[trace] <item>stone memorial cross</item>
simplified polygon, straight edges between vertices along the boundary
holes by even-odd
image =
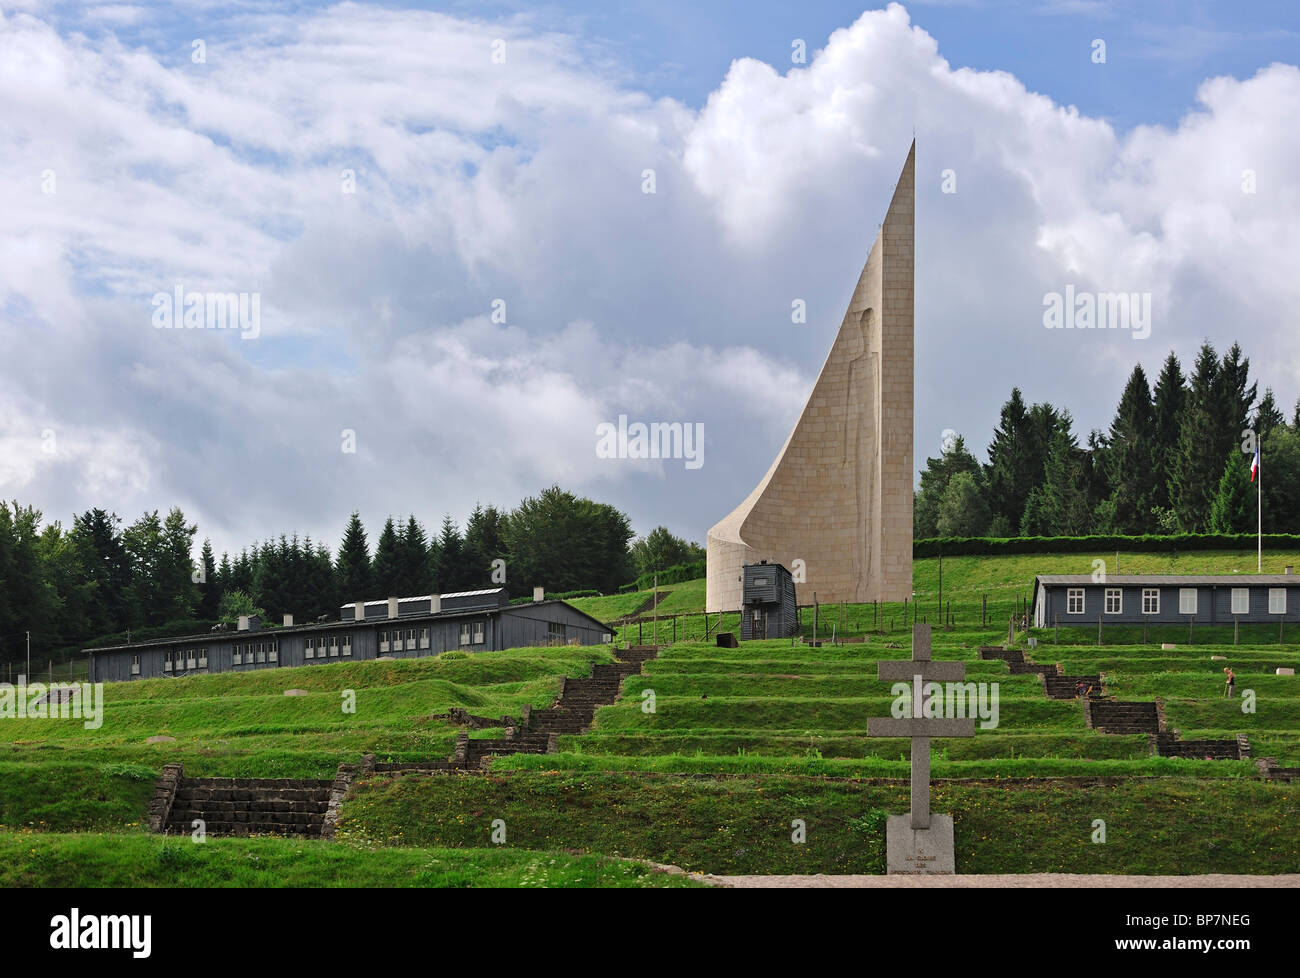
[[[910,718],[868,718],[868,737],[911,737],[911,794],[910,827],[915,830],[929,829],[931,821],[930,804],[930,739],[936,737],[971,737],[975,735],[975,719],[925,717],[922,710],[924,685],[929,682],[959,682],[965,679],[965,664],[957,661],[931,661],[931,625],[920,624],[913,627],[913,652],[911,660],[881,661],[878,665],[878,678],[883,681],[912,682],[912,705]]]

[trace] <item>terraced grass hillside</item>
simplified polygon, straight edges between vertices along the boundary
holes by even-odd
[[[955,815],[959,870],[974,872],[1300,872],[1300,782],[1262,781],[1251,762],[1154,757],[1146,735],[1110,735],[1087,728],[1081,702],[1048,699],[1037,674],[1012,675],[1004,662],[980,660],[978,647],[1007,642],[1007,621],[1037,572],[1091,571],[1090,556],[1046,556],[944,559],[944,615],[938,610],[937,561],[916,562],[916,604],[822,606],[815,626],[805,609],[801,637],[718,648],[715,632],[737,628],[734,616],[703,615],[703,580],[662,588],[658,641],[678,640],[624,683],[622,700],[598,711],[591,730],[559,739],[559,754],[502,756],[479,774],[381,774],[356,786],[344,806],[338,842],[224,839],[200,853],[146,836],[144,813],[162,764],[179,759],[190,776],[330,778],[338,765],[372,751],[382,761],[420,761],[449,756],[457,730],[445,715],[454,706],[489,717],[552,704],[565,676],[587,676],[593,663],[614,661],[610,648],[548,648],[108,684],[103,727],[88,731],[78,721],[3,720],[0,736],[0,885],[269,885],[318,882],[290,865],[295,858],[340,881],[402,885],[558,884],[657,885],[660,879],[605,857],[639,857],[712,872],[881,872],[885,815],[907,809],[907,743],[864,736],[867,718],[891,715],[892,690],[877,679],[877,662],[911,656],[910,625],[918,613],[934,625],[933,657],[965,661],[970,682],[998,685],[998,724],[967,739],[934,740],[934,809]],[[1162,703],[1167,725],[1185,740],[1229,740],[1247,733],[1255,755],[1300,767],[1300,686],[1275,668],[1300,665],[1300,630],[1279,645],[1275,631],[1197,630],[1195,639],[1107,631],[1103,645],[1086,629],[1015,636],[1032,661],[1060,665],[1069,675],[1100,674],[1110,698]],[[1201,554],[1180,557],[1121,554],[1120,571],[1251,571],[1254,554]],[[646,592],[573,602],[610,621],[646,604]],[[1254,708],[1221,698],[1224,665],[1231,665]],[[490,824],[499,817],[507,822],[509,844],[490,848]],[[652,624],[622,629],[620,641],[651,641]],[[1105,846],[1091,839],[1096,818],[1110,827]],[[796,820],[807,827],[806,843],[791,840]]]
[[[487,818],[506,820],[515,844],[637,856],[713,873],[884,872],[884,818],[907,809],[908,742],[865,737],[866,718],[890,715],[891,689],[875,677],[879,660],[910,658],[910,646],[890,636],[871,635],[866,641],[816,647],[789,641],[750,642],[735,650],[699,642],[674,645],[625,682],[622,701],[599,711],[588,733],[560,738],[560,754],[498,757],[488,778],[387,776],[359,785],[345,809],[342,836],[368,844],[456,847],[481,844]],[[933,806],[954,813],[959,872],[1279,873],[1300,871],[1300,840],[1290,828],[1300,813],[1300,783],[1261,780],[1252,762],[1153,756],[1147,735],[1111,735],[1087,728],[1081,702],[1048,699],[1037,674],[1011,675],[1005,662],[980,660],[977,645],[996,634],[956,630],[934,632],[934,658],[964,660],[970,681],[999,685],[998,725],[967,739],[933,740]],[[1283,765],[1300,765],[1300,707],[1295,678],[1274,676],[1276,666],[1300,661],[1296,646],[1173,649],[1052,647],[1041,643],[1031,657],[1075,674],[1101,674],[1107,694],[1122,699],[1162,701],[1169,725],[1185,740],[1232,740],[1247,733],[1257,755],[1277,756]],[[1238,689],[1254,691],[1254,712],[1242,712],[1243,699],[1222,699],[1221,653],[1238,674]],[[1098,819],[1107,826],[1104,844],[1095,838]],[[427,810],[456,814],[421,820]]]
[[[331,778],[340,763],[356,761],[370,751],[383,761],[422,760],[451,754],[457,729],[445,716],[453,706],[486,717],[518,714],[522,706],[544,707],[554,701],[564,676],[587,675],[593,663],[613,661],[604,647],[560,647],[516,650],[424,659],[362,662],[105,684],[102,726],[89,730],[78,720],[8,719],[0,722],[0,827],[33,824],[60,830],[127,827],[140,822],[151,789],[164,763],[181,761],[188,776]],[[304,690],[306,695],[285,696],[286,690]]]
[[[818,649],[785,641],[746,642],[737,650],[696,643],[674,645],[625,682],[623,700],[598,712],[594,728],[584,735],[560,738],[560,756],[502,758],[498,766],[581,770],[752,771],[907,777],[908,742],[866,737],[865,719],[890,715],[891,685],[877,680],[877,661],[910,657],[910,649],[880,638]],[[1067,675],[1102,675],[1106,693],[1122,700],[1162,700],[1169,724],[1187,740],[1228,739],[1246,732],[1257,755],[1277,756],[1283,765],[1300,764],[1300,694],[1295,677],[1273,675],[1277,666],[1300,663],[1300,650],[1240,646],[1224,661],[1211,659],[1211,650],[1142,648],[1069,649],[1063,656],[1042,645],[1031,654],[1043,663],[1060,661]],[[1215,777],[1253,775],[1251,763],[1152,757],[1145,735],[1107,735],[1087,728],[1080,702],[1048,699],[1037,674],[1011,675],[1003,661],[980,661],[975,641],[950,642],[951,633],[935,632],[934,657],[965,661],[967,680],[998,685],[997,727],[977,730],[976,737],[934,742],[936,777],[1026,777],[1055,775],[1168,774]],[[1243,699],[1223,700],[1222,666],[1235,668],[1239,689],[1254,692],[1254,712],[1242,712]],[[652,692],[654,712],[645,709]]]

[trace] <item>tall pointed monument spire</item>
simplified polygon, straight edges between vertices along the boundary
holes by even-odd
[[[815,590],[820,602],[900,601],[912,594],[914,334],[913,281],[915,182],[913,141],[884,221],[872,247],[839,330],[798,422],[761,482],[739,506],[707,533],[707,610],[717,612],[741,608],[743,564],[766,560],[784,565],[795,574],[800,602],[808,602]]]

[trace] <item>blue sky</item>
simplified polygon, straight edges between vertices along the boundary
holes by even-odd
[[[1200,342],[1242,343],[1260,381],[1289,407],[1300,394],[1300,358],[1293,340],[1300,238],[1300,17],[1290,3],[920,2],[885,9],[838,3],[384,4],[70,4],[0,1],[0,179],[15,189],[1,217],[0,491],[63,521],[94,504],[126,515],[180,504],[221,550],[293,529],[334,543],[353,508],[376,530],[387,515],[464,519],[477,500],[508,506],[554,482],[624,508],[640,532],[662,523],[696,541],[752,489],[796,419],[837,328],[914,132],[917,139],[917,468],[951,427],[980,455],[1012,384],[1072,411],[1079,437],[1104,426],[1135,362],[1154,374],[1170,349],[1189,361]],[[1044,331],[1043,297],[1065,288],[1152,293],[1152,337]],[[595,458],[594,426],[619,416],[706,424],[704,466]],[[150,296],[174,288],[261,295],[260,337],[150,327]],[[808,323],[789,322],[794,299],[807,302]],[[791,65],[793,40],[807,42],[807,64]],[[342,432],[356,432],[357,453],[341,452]],[[957,193],[940,191],[945,170],[957,174]],[[1105,64],[1092,61],[1093,40],[1105,41]]]

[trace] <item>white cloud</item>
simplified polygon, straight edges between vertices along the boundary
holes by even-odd
[[[1144,127],[1125,134],[1029,90],[1010,74],[951,68],[932,39],[897,4],[835,32],[809,65],[782,74],[752,59],[737,60],[700,112],[636,88],[612,66],[588,62],[583,41],[517,18],[499,23],[345,3],[300,17],[240,13],[239,30],[209,37],[206,64],[191,64],[186,43],[159,51],[114,40],[112,21],[131,22],[131,10],[100,11],[96,39],[11,11],[0,25],[0,180],[12,190],[0,215],[0,380],[17,412],[4,432],[0,489],[63,519],[93,504],[130,514],[179,503],[223,547],[292,528],[334,541],[354,507],[375,527],[388,512],[464,516],[478,499],[508,506],[553,481],[622,505],[642,530],[662,521],[697,539],[751,489],[779,447],[829,346],[913,134],[918,138],[917,463],[936,450],[939,432],[951,426],[981,448],[1012,384],[1072,409],[1081,427],[1106,424],[1128,368],[1140,357],[1151,373],[1171,346],[1188,356],[1203,337],[1241,344],[1284,401],[1300,392],[1300,372],[1288,319],[1300,298],[1292,258],[1298,252],[1300,72],[1279,64],[1246,79],[1209,79],[1178,128]],[[1042,295],[1065,286],[1152,291],[1158,316],[1150,340],[1043,330]],[[262,340],[149,327],[149,296],[179,283],[190,289],[262,293]],[[706,423],[705,468],[596,459],[594,425],[618,417]],[[33,431],[47,423],[70,436],[63,470],[34,457]],[[809,325],[790,324],[792,299],[808,301]],[[940,170],[956,170],[958,194],[940,194]],[[507,302],[507,325],[487,321],[494,298]],[[357,455],[340,452],[342,429],[357,431]],[[1257,172],[1257,193],[1241,193],[1242,170]],[[643,170],[655,169],[657,194],[641,193]],[[506,40],[506,63],[492,63],[491,41]],[[355,171],[357,193],[342,193],[342,170]]]

